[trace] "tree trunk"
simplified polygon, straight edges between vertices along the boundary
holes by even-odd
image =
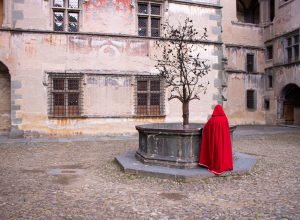
[[[188,127],[189,123],[189,101],[185,102],[182,103],[182,107],[183,115],[182,115],[183,117],[183,127]]]

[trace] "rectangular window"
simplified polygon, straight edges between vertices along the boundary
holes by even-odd
[[[247,90],[246,93],[246,103],[247,109],[251,110],[255,110],[256,108],[256,94],[255,90]]]
[[[247,72],[250,73],[254,72],[254,54],[247,54],[246,63]]]
[[[161,15],[161,4],[149,2],[139,2],[138,5],[138,35],[140,36],[144,36],[159,37],[160,35]]]
[[[159,116],[163,115],[164,108],[163,101],[163,94],[162,83],[160,79],[158,78],[149,77],[147,78],[137,78],[137,95],[136,114],[139,116]]]
[[[290,63],[299,61],[299,34],[297,33],[286,38],[286,57],[286,63]]]
[[[273,59],[273,46],[271,45],[269,46],[267,46],[266,51],[267,52],[266,56],[267,60],[269,60]]]
[[[268,83],[267,81],[268,88],[273,88],[273,76],[272,75],[268,75]]]
[[[79,15],[80,9],[79,0],[53,0],[53,27],[54,31],[63,31],[74,32],[78,32],[79,28]]]
[[[270,100],[268,99],[264,99],[264,109],[266,110],[270,110]]]
[[[82,94],[81,87],[81,75],[77,74],[50,74],[49,103],[49,115],[55,117],[76,117],[81,115],[81,105],[82,101],[81,98]]]

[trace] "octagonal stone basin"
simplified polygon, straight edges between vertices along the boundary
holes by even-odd
[[[138,160],[144,163],[171,167],[184,168],[192,168],[198,166],[200,148],[202,133],[203,124],[191,123],[188,128],[183,128],[182,123],[157,123],[155,124],[147,124],[135,126],[139,133],[139,147],[135,155]],[[231,138],[232,140],[232,134],[236,127],[230,127]]]

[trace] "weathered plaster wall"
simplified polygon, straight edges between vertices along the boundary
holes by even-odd
[[[265,28],[264,33],[264,41],[269,40],[275,37],[296,30],[298,27],[299,29],[300,19],[299,13],[300,9],[300,5],[298,0],[294,0],[284,4],[279,4],[279,1],[277,4],[278,7],[276,11],[275,17],[272,23],[268,25],[269,26]]]
[[[0,60],[9,60],[11,54],[17,62],[13,62],[11,70],[14,93],[16,97],[14,104],[18,106],[12,123],[20,130],[24,130],[25,134],[37,132],[41,133],[69,135],[68,134],[118,133],[134,131],[134,125],[154,121],[162,121],[162,119],[133,119],[134,113],[134,75],[152,74],[156,72],[153,57],[156,52],[153,40],[101,37],[46,34],[34,34],[24,33],[22,34],[5,35],[0,39],[7,40],[4,45],[10,45],[9,52],[1,54]],[[85,73],[85,85],[83,86],[84,102],[83,115],[88,118],[82,119],[49,119],[47,111],[48,104],[47,89],[47,72],[54,72],[63,73],[66,72]],[[205,122],[207,115],[211,113],[212,106],[218,102],[219,92],[216,87],[218,80],[220,47],[212,45],[207,45],[207,50],[204,54],[203,58],[209,58],[212,70],[207,78],[211,83],[210,87],[202,102],[191,102],[191,121]],[[177,102],[166,102],[166,121],[181,121],[181,105]]]
[[[263,107],[263,97],[264,87],[263,83],[264,81],[262,75],[258,75],[250,74],[247,75],[243,74],[233,74],[228,75],[228,87],[227,89],[228,99],[226,103],[225,111],[231,124],[265,124],[265,113]],[[256,110],[248,110],[246,107],[246,89],[252,89],[256,90]]]
[[[186,5],[171,3],[169,3],[168,8],[168,16],[173,19],[170,19],[170,23],[175,25],[182,24],[183,24],[184,21],[186,17],[188,17],[192,20],[194,21],[194,26],[199,32],[198,36],[200,37],[203,33],[203,28],[207,28],[207,33],[209,41],[210,40],[217,41],[221,41],[221,9],[207,8],[196,7],[193,5]]]
[[[234,70],[246,72],[246,58],[248,53],[250,54],[254,54],[254,68],[255,68],[254,72],[263,73],[264,73],[265,63],[265,55],[264,50],[260,50],[248,48],[234,47],[227,47],[225,51],[226,51],[226,55],[228,60],[227,69],[230,70]]]
[[[257,25],[242,23],[238,22],[237,18],[236,5],[236,0],[221,0],[221,4],[223,8],[222,11],[222,36],[224,44],[233,44],[253,46],[262,47],[264,46],[263,37],[263,28]]]

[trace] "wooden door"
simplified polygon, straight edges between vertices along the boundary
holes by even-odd
[[[288,124],[293,124],[294,122],[294,105],[290,103],[284,103],[284,115],[285,123]]]

